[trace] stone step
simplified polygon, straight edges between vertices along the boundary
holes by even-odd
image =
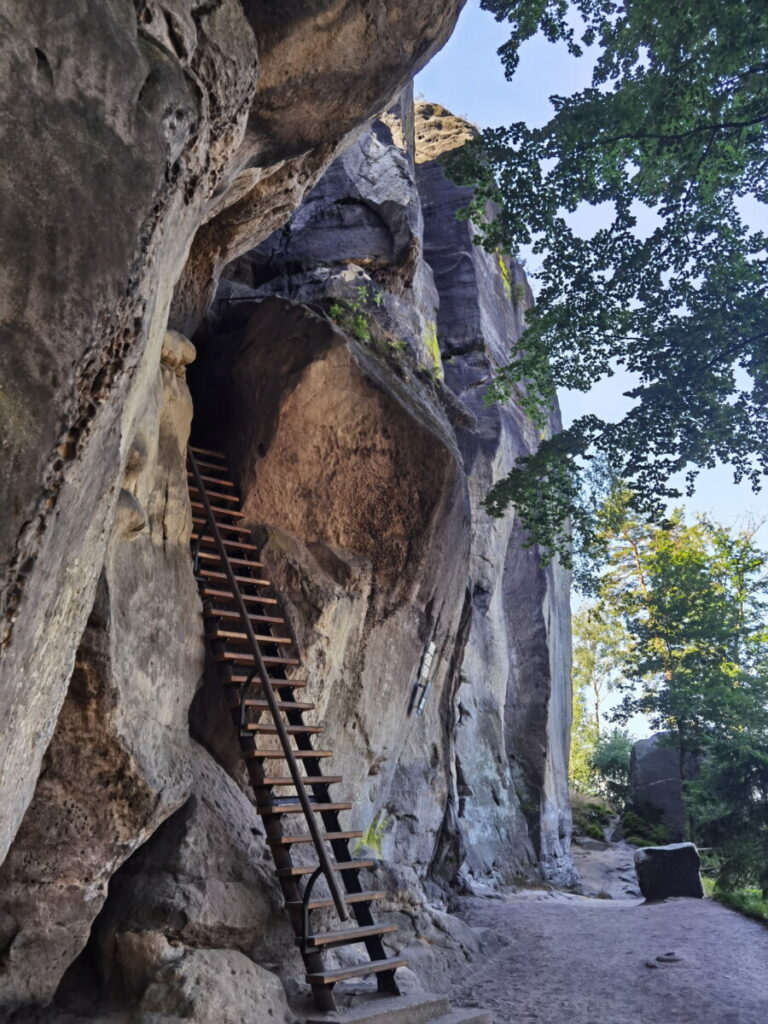
[[[316,1013],[306,1019],[306,1024],[431,1024],[438,1021],[442,1024],[452,1024],[450,1005],[447,997],[420,992],[401,996],[372,994],[360,997],[356,1005],[342,1008],[329,1014]],[[465,1024],[460,1017],[454,1024]],[[467,1024],[473,1019],[468,1017]]]
[[[493,1024],[493,1017],[491,1011],[480,1009],[456,1009],[445,1015],[434,1020],[433,1024]]]
[[[452,1009],[447,997],[427,994],[419,992],[397,997],[378,995],[363,996],[359,1005],[342,1008],[332,1013],[315,1015],[306,1019],[306,1024],[493,1024],[493,1018],[490,1011],[482,1009]]]

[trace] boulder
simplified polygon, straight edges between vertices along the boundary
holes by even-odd
[[[280,981],[274,974],[256,964],[240,951],[230,949],[218,950],[192,949],[180,958],[163,967],[146,990],[138,1010],[132,1019],[137,1024],[172,1024],[176,1021],[191,1024],[240,1024],[244,1021],[262,1022],[273,1024],[296,1024],[296,1018],[290,1010]]]
[[[700,859],[698,851],[693,843],[678,843],[664,846],[639,848],[635,853],[635,867],[641,891],[647,901],[656,901],[674,897],[703,898],[704,893],[700,875]]]

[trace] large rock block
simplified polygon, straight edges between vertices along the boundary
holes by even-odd
[[[231,949],[193,949],[164,967],[147,989],[132,1020],[137,1024],[171,1024],[175,1022],[192,1024],[240,1024],[244,1021],[263,1022],[271,1024],[297,1024],[297,1019],[288,1007],[284,990],[274,974],[256,964],[241,952]]]
[[[569,575],[556,563],[543,567],[538,550],[525,547],[525,536],[513,509],[501,521],[488,516],[481,503],[492,485],[539,445],[539,431],[514,402],[488,405],[483,401],[487,382],[513,355],[525,326],[525,310],[533,299],[520,264],[480,248],[471,222],[456,217],[471,195],[446,178],[439,158],[471,137],[473,128],[436,104],[418,103],[415,114],[417,177],[425,221],[424,255],[433,272],[439,298],[437,332],[447,384],[468,415],[455,429],[469,483],[473,524],[469,632],[460,667],[456,740],[460,824],[467,839],[466,869],[473,875],[513,879],[536,859],[547,877],[560,884],[576,880],[568,855],[571,823],[567,787],[567,767],[570,726],[570,650]],[[549,430],[560,429],[557,407],[551,413]],[[522,810],[524,805],[530,832],[529,840]]]
[[[704,894],[700,874],[700,858],[694,843],[679,843],[665,846],[641,848],[635,851],[635,867],[641,891],[646,900],[653,901],[676,897],[703,898]]]
[[[669,839],[674,842],[681,842],[685,836],[686,814],[683,799],[680,752],[679,747],[674,744],[670,733],[659,733],[635,743],[631,751],[629,782],[630,792],[628,804],[634,812],[652,822],[661,822],[666,827]]]

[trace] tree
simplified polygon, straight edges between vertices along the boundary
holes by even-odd
[[[587,714],[593,727],[596,739],[600,739],[605,697],[616,686],[627,651],[628,636],[620,618],[608,610],[603,602],[589,605],[584,605],[575,612],[572,619],[573,633],[573,687],[584,699]]]
[[[766,234],[748,223],[742,200],[750,196],[755,214],[765,224],[768,179],[768,6],[761,0],[660,5],[651,0],[484,0],[481,5],[511,25],[511,38],[500,52],[509,78],[515,73],[520,44],[541,28],[551,41],[564,40],[575,55],[592,46],[598,49],[591,87],[567,97],[553,97],[555,116],[541,129],[520,123],[485,131],[448,159],[449,174],[475,190],[469,214],[479,226],[486,248],[516,252],[526,244],[542,257],[538,298],[515,359],[498,374],[489,397],[505,400],[519,381],[526,381],[526,410],[543,425],[558,386],[585,390],[620,367],[633,374],[632,409],[616,424],[589,414],[549,439],[494,486],[485,502],[489,513],[500,516],[514,502],[534,542],[570,561],[568,520],[587,537],[594,526],[590,508],[583,503],[579,482],[586,459],[603,452],[629,486],[634,511],[657,516],[666,499],[680,495],[669,478],[685,470],[690,491],[699,468],[727,462],[757,490],[768,467],[768,288]],[[587,239],[578,236],[568,216],[583,204],[601,208],[608,222]],[[489,224],[484,215],[490,200],[500,212]]]
[[[597,793],[591,759],[599,737],[593,721],[586,706],[583,690],[574,684],[572,692],[572,718],[569,761],[569,780],[571,788],[576,792],[586,795],[596,795]]]
[[[768,891],[768,555],[756,546],[754,529],[734,530],[704,519],[688,526],[678,510],[660,527],[631,515],[627,491],[618,488],[603,519],[605,554],[599,593],[606,606],[622,617],[630,638],[623,666],[623,701],[615,717],[622,723],[637,712],[647,715],[655,728],[672,731],[679,749],[685,797],[694,838],[716,849],[720,863],[719,883],[726,887],[749,881]],[[699,765],[698,774],[686,780],[692,757]]]
[[[629,790],[629,775],[630,759],[633,741],[627,732],[615,727],[611,732],[599,739],[590,758],[590,768],[600,781],[601,788],[617,809],[621,809],[627,801]]]

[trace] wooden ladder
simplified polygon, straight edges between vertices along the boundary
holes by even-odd
[[[296,699],[307,680],[287,677],[301,665],[296,637],[263,570],[250,529],[241,524],[240,501],[222,453],[191,446],[188,450],[188,476],[193,519],[193,558],[202,601],[206,639],[227,697],[289,915],[318,1009],[335,1010],[333,987],[339,981],[376,973],[379,992],[400,994],[394,972],[408,961],[386,956],[381,936],[396,931],[396,925],[377,925],[372,914],[372,903],[385,897],[383,892],[364,890],[359,878],[360,869],[373,866],[373,861],[353,860],[348,843],[363,836],[361,832],[342,830],[338,815],[353,805],[332,800],[330,787],[342,782],[342,777],[322,774],[322,766],[333,751],[313,748],[313,738],[324,732],[321,727],[305,724],[304,714],[316,705]],[[368,959],[358,965],[334,970],[325,968],[321,951],[359,943],[364,945]],[[310,921],[312,910],[333,907],[343,923],[352,915],[356,926],[314,935]],[[317,864],[294,864],[293,853],[306,845],[313,844]],[[285,825],[302,815],[307,830],[286,832]],[[324,877],[330,896],[311,895],[316,881]],[[279,765],[287,764],[288,774],[280,773]],[[287,788],[293,795],[278,795]]]

